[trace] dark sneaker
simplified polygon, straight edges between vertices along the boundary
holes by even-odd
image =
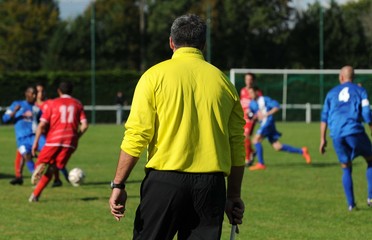
[[[22,185],[23,183],[23,178],[21,177],[17,177],[15,178],[9,182],[11,183],[9,184],[16,185]]]
[[[52,185],[52,187],[61,187],[63,183],[62,182],[62,181],[58,179],[57,181],[56,179]]]

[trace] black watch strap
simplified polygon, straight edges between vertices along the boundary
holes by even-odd
[[[111,182],[111,186],[110,184],[111,188],[111,189],[118,188],[122,190],[125,189],[125,185],[126,184],[122,183],[117,184],[112,181]]]

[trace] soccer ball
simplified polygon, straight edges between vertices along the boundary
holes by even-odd
[[[81,185],[84,181],[85,175],[82,169],[78,168],[73,168],[69,173],[69,174],[68,178],[70,183],[75,187],[77,187]]]

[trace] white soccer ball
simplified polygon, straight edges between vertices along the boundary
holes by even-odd
[[[78,187],[79,186],[84,182],[85,176],[85,175],[82,169],[78,168],[73,168],[69,173],[69,174],[68,178],[70,182],[74,187]]]

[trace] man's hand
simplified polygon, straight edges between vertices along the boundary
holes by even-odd
[[[242,198],[227,198],[227,200],[225,208],[225,212],[229,220],[230,224],[242,224],[242,221],[245,209],[244,202],[240,199]]]
[[[111,213],[115,218],[119,222],[121,218],[125,216],[125,206],[127,198],[127,194],[125,189],[122,190],[117,188],[114,188],[112,191],[111,196],[109,200],[110,210],[111,208]]]
[[[36,152],[38,148],[38,142],[36,142],[38,141],[34,142],[31,150],[31,153],[33,157],[36,157]]]
[[[326,152],[327,142],[325,139],[321,139],[319,150],[321,154],[324,154]]]

